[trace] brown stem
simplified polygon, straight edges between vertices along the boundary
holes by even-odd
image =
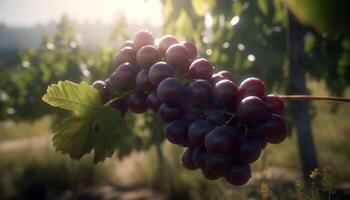
[[[318,96],[300,95],[280,95],[278,96],[285,100],[307,100],[305,101],[316,100],[326,101],[335,102],[346,102],[350,103],[350,98],[335,97],[325,96]]]

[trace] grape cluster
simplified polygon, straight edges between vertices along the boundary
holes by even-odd
[[[193,43],[187,42],[180,43],[174,36],[167,35],[155,41],[151,33],[141,30],[135,37],[133,41],[126,41],[119,52],[115,55],[114,60],[116,69],[106,81],[97,81],[92,84],[100,93],[103,104],[109,101],[111,96],[118,94],[127,94],[110,104],[113,108],[118,109],[124,116],[129,108],[134,113],[142,113],[149,109],[157,113],[166,124],[164,131],[165,136],[170,143],[186,147],[181,159],[183,166],[190,170],[200,169],[207,179],[213,180],[223,177],[232,185],[237,186],[245,184],[251,177],[250,164],[257,160],[268,143],[276,144],[282,142],[287,136],[285,123],[281,116],[284,111],[284,101],[276,95],[265,95],[265,85],[260,79],[252,77],[245,79],[240,85],[236,85],[230,72],[226,71],[220,71],[214,74],[214,66],[206,59],[197,57],[197,48]]]

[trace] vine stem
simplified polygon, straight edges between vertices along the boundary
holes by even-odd
[[[316,100],[322,101],[339,102],[343,102],[350,103],[350,98],[337,97],[325,96],[320,96],[302,95],[277,95],[281,98],[285,100],[303,100],[307,101]]]

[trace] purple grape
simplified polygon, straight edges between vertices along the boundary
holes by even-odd
[[[190,64],[189,55],[189,54],[186,47],[180,44],[175,44],[171,46],[170,46],[166,52],[165,59],[166,62],[172,67],[174,71],[178,72],[183,73],[187,72]]]
[[[171,122],[175,120],[181,119],[182,115],[182,114],[181,110],[177,107],[175,107],[165,104],[167,103],[162,103],[160,106],[158,111],[161,118],[164,122]]]
[[[142,30],[136,34],[134,40],[133,45],[133,49],[138,50],[144,46],[149,45],[154,45],[154,39],[152,33],[149,32],[145,30]]]
[[[183,146],[187,146],[188,141],[188,137],[187,132],[188,126],[185,122],[180,120],[176,120],[166,125],[165,130],[165,136],[170,143]]]
[[[178,44],[179,43],[177,39],[174,36],[170,35],[165,35],[167,36],[163,36],[160,40],[158,45],[158,49],[162,56],[164,56],[169,47],[175,44]]]
[[[148,74],[148,71],[143,69],[137,74],[136,79],[136,84],[138,88],[139,89],[145,92],[149,92],[155,89],[156,87],[150,82]]]
[[[153,65],[152,66],[149,71],[149,79],[153,85],[158,86],[160,82],[169,77],[173,77],[175,75],[170,66],[170,65],[164,62],[158,62]]]
[[[121,45],[120,49],[121,49],[125,47],[132,47],[133,45],[133,41],[132,40],[128,40],[126,41]]]
[[[224,79],[234,81],[233,76],[234,75],[230,74],[232,73],[226,70],[221,70],[223,71],[219,71],[218,74],[222,76]]]
[[[205,137],[205,142],[204,140],[205,147],[208,153],[212,155],[222,155],[226,154],[230,152],[232,147],[230,135],[230,129],[226,127],[216,127],[215,129],[208,133]]]
[[[210,80],[213,74],[214,68],[212,64],[206,59],[202,58],[199,58],[192,62],[192,63],[189,68],[189,74],[192,79],[201,79]]]
[[[175,78],[169,77],[171,78],[167,78],[161,82],[158,86],[157,90],[157,94],[158,96],[161,101],[171,105],[180,105],[184,99],[186,95],[186,91],[185,88],[179,80]]]
[[[223,112],[224,111],[222,111],[218,109],[214,108],[215,109],[211,109],[208,113],[206,119],[211,122],[211,123],[215,125],[220,126],[224,124],[226,120],[225,121],[225,116]]]
[[[131,47],[127,46],[127,47],[122,48],[119,53],[116,53],[114,57],[114,62],[116,67],[118,67],[124,63],[130,63],[132,65],[136,66],[136,54],[135,50]]]
[[[156,91],[152,91],[148,96],[147,99],[147,103],[149,108],[155,112],[158,112],[158,110],[161,104],[161,102],[157,95]]]
[[[144,46],[140,49],[138,51],[136,55],[136,60],[139,66],[144,69],[149,70],[150,67],[154,64],[160,61],[161,61],[161,56],[155,46],[149,45],[145,45],[147,46]]]
[[[212,124],[207,120],[201,119],[199,119],[191,124],[189,128],[188,135],[189,133],[189,139],[191,142],[197,146],[204,146],[204,140],[207,134],[214,128]]]
[[[196,44],[194,44],[190,42],[187,41],[180,43],[185,46],[187,48],[189,55],[190,60],[191,60],[195,59],[198,55],[198,51],[195,45]]]
[[[182,164],[185,168],[189,170],[194,170],[198,168],[194,165],[194,163],[192,159],[193,151],[191,148],[187,148],[183,153],[181,158]]]
[[[240,186],[243,185],[248,182],[248,181],[251,177],[252,176],[250,166],[246,164],[240,164],[234,163],[236,164],[233,164],[225,176],[226,181],[232,185],[236,186]]]
[[[105,83],[105,82],[101,80],[96,80],[98,81],[93,82],[92,86],[97,90],[98,90],[99,93],[101,98],[101,103],[104,104],[110,99],[111,93],[110,95],[110,90],[109,85]]]
[[[190,107],[189,109],[185,109],[187,110],[184,115],[183,118],[183,120],[189,123],[191,123],[201,118],[201,116],[203,113],[203,108],[199,107]]]
[[[199,147],[198,147],[193,150],[192,159],[195,167],[196,166],[198,168],[205,168],[205,157],[207,152],[206,152],[205,148]]]
[[[215,86],[216,83],[222,80],[226,80],[223,76],[217,73],[216,73],[211,76],[211,80],[210,81],[213,86]]]
[[[209,171],[208,169],[204,168],[201,169],[201,170],[204,177],[205,177],[209,180],[216,180],[221,177],[222,174],[221,173]]]
[[[231,161],[230,157],[229,157],[225,155],[219,156],[215,156],[208,154],[206,154],[205,157],[205,169],[209,171],[209,172],[223,174],[228,170],[230,166],[232,161]]]
[[[254,127],[253,131],[256,136],[270,143],[275,144],[281,143],[287,136],[287,130],[286,125],[283,119],[278,115],[274,114],[269,114],[264,120]]]
[[[137,113],[137,114],[142,113],[146,111],[147,111],[148,107],[147,102],[147,97],[143,92],[139,91],[134,94],[130,95],[128,99],[128,106],[132,112]]]
[[[238,94],[237,87],[232,81],[228,80],[222,80],[215,84],[215,85],[213,89],[214,98],[217,105],[219,105],[222,107],[226,107],[231,106],[236,104],[238,98]]]
[[[269,94],[264,98],[265,104],[266,102],[268,112],[271,113],[281,115],[283,115],[285,109],[284,100],[278,96],[277,95]]]
[[[109,78],[109,82],[112,92],[123,92],[128,91],[134,88],[135,86],[135,82],[136,76],[138,72],[138,68],[128,63],[124,63],[118,67],[115,72],[112,73]]]
[[[244,163],[249,164],[256,161],[260,156],[261,152],[259,143],[247,136],[244,136],[241,138],[240,145],[237,156],[238,156],[237,158],[240,163]]]
[[[128,107],[128,98],[126,97],[125,97],[115,100],[111,103],[111,107],[119,111],[120,111],[120,112],[123,117],[127,113]]]
[[[208,105],[212,103],[212,94],[213,96],[212,88],[211,84],[209,82],[205,80],[199,79],[200,80],[195,80],[189,84],[188,89],[189,97],[194,105],[201,106]]]
[[[259,79],[254,77],[250,77],[250,78],[245,79],[240,85],[238,89],[239,95],[241,99],[242,99],[249,96],[256,96],[260,98],[263,98],[265,93],[265,86],[263,82]]]
[[[242,123],[246,123],[251,124],[255,123],[263,119],[267,114],[267,108],[265,102],[258,97],[254,96],[250,96],[245,98],[239,103],[237,110],[237,115]]]

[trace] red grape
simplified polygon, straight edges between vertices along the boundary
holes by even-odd
[[[93,82],[92,86],[96,89],[97,89],[100,95],[101,99],[101,103],[104,104],[110,99],[110,90],[109,85],[105,83],[105,82],[101,80],[96,80],[98,81]]]
[[[276,114],[283,115],[285,107],[284,102],[284,100],[278,96],[277,95],[269,94],[264,98],[265,104],[266,102],[268,112],[271,113]]]
[[[254,96],[250,96],[245,98],[239,103],[237,110],[237,115],[239,118],[241,122],[251,124],[257,122],[265,117],[267,113],[267,108],[265,102],[258,97]]]
[[[192,62],[192,63],[189,68],[189,74],[192,79],[203,79],[210,80],[212,76],[214,68],[212,64],[206,59],[202,58],[199,58]]]
[[[183,153],[181,158],[182,164],[185,168],[189,170],[194,170],[198,168],[194,165],[194,163],[192,159],[193,151],[191,148],[187,148]]]
[[[185,146],[187,146],[188,139],[187,132],[188,127],[186,123],[180,120],[176,120],[166,125],[165,130],[165,136],[169,142],[173,143],[174,144]]]
[[[243,185],[248,182],[248,181],[251,177],[252,176],[250,166],[245,164],[236,164],[236,163],[232,165],[228,172],[225,176],[226,181],[232,185],[236,186],[240,186]]]
[[[217,104],[223,107],[225,107],[229,106],[233,104],[236,104],[238,96],[237,87],[232,81],[228,80],[222,80],[215,84],[215,85],[213,89],[214,98],[216,103]]]
[[[143,31],[138,32],[135,36],[133,44],[133,49],[138,50],[142,47],[148,45],[154,45],[154,39],[151,33],[145,30],[141,30]]]
[[[177,39],[173,36],[171,35],[168,35],[164,36],[159,40],[158,49],[161,54],[162,55],[164,56],[166,52],[171,45],[177,44],[179,43]]]
[[[132,47],[127,46],[127,47],[122,48],[119,53],[116,53],[114,57],[115,66],[118,67],[122,64],[127,62],[135,66],[136,66],[136,53]]]
[[[139,66],[144,69],[148,70],[151,66],[157,62],[161,61],[161,56],[155,46],[149,45],[145,45],[147,46],[144,46],[140,49],[138,51],[136,55],[136,60]]]
[[[212,97],[212,88],[211,84],[208,81],[200,79],[199,80],[195,80],[191,83],[189,84],[188,89],[189,97],[194,105],[203,105],[201,106],[207,105],[211,103],[213,98]]]
[[[171,105],[177,105],[181,104],[181,103],[184,98],[186,94],[186,92],[185,88],[179,80],[175,78],[169,77],[171,78],[167,78],[160,83],[157,89],[157,94],[159,98],[161,101]]]
[[[217,127],[206,135],[205,138],[205,147],[208,153],[212,155],[222,155],[230,152],[231,148],[230,135],[230,129],[229,129],[225,127]]]
[[[149,79],[152,83],[153,85],[158,86],[161,81],[169,77],[173,77],[174,75],[174,73],[171,68],[170,65],[164,62],[158,62],[153,65],[152,66],[149,71]]]
[[[283,119],[278,115],[274,114],[270,114],[260,123],[256,126],[254,128],[254,134],[258,137],[265,140],[270,143],[275,144],[281,143],[287,136],[287,130],[286,125]]]
[[[145,92],[149,92],[155,89],[156,87],[150,82],[148,74],[148,71],[143,69],[137,74],[136,79],[136,84],[138,88],[139,89]]]
[[[128,106],[132,112],[133,111],[135,113],[141,113],[145,112],[148,108],[147,102],[147,98],[145,94],[142,92],[137,92],[137,93],[130,95],[128,99]]]
[[[203,119],[199,119],[191,124],[189,128],[188,135],[189,133],[189,139],[191,142],[197,146],[204,146],[204,140],[206,136],[214,127],[209,121]]]
[[[169,122],[180,119],[182,115],[182,113],[180,109],[176,107],[170,106],[164,103],[162,103],[159,108],[158,111],[161,118],[164,122]]]
[[[135,82],[136,76],[138,72],[138,68],[128,63],[124,63],[117,68],[116,71],[111,74],[109,78],[109,81],[111,89],[114,92],[124,92],[133,89],[135,86]]]
[[[195,59],[198,55],[198,51],[196,47],[193,43],[187,41],[180,43],[185,46],[187,48],[189,55],[190,60],[191,60]]]
[[[158,110],[161,104],[161,102],[157,95],[156,91],[152,91],[148,96],[147,99],[148,107],[155,112],[158,112]]]
[[[263,98],[265,93],[265,86],[263,82],[259,79],[254,77],[250,77],[250,78],[245,79],[240,85],[238,89],[239,95],[241,99],[242,99],[248,96],[256,96],[260,98]]]
[[[166,52],[165,59],[166,62],[177,72],[184,73],[188,71],[188,68],[190,64],[189,55],[186,47],[180,44],[175,44],[171,46],[170,46]]]

